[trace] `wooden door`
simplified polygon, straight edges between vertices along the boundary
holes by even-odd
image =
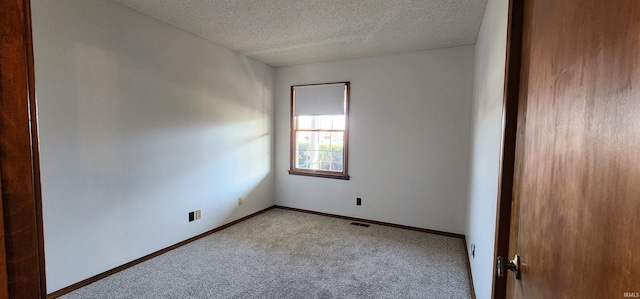
[[[636,297],[640,291],[640,0],[525,0],[521,77],[514,179],[513,206],[509,258],[518,253],[521,258],[522,278],[515,281],[508,272],[508,298],[615,298]]]

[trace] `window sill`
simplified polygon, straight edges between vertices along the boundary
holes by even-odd
[[[308,171],[290,170],[287,172],[291,175],[297,175],[306,176],[317,177],[335,179],[345,180],[349,180],[350,179],[349,175],[339,174],[328,173],[326,172]]]

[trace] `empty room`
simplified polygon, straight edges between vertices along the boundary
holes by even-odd
[[[347,0],[180,1],[156,0],[10,0],[0,5],[3,14],[0,125],[0,167],[2,195],[0,298],[569,298],[640,297],[640,260],[636,246],[640,224],[640,154],[639,94],[640,74],[640,1],[618,0],[609,5],[599,1],[505,0]]]

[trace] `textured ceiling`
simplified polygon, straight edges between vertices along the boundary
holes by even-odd
[[[112,0],[144,14],[261,61],[275,67],[422,50],[475,44],[487,0],[248,0]]]

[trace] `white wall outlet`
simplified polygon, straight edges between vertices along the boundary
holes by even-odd
[[[201,219],[201,210],[197,210],[196,212],[195,210],[195,219],[198,220],[196,219]]]
[[[243,203],[243,199],[244,198],[240,197],[238,199],[238,206],[241,206]]]

